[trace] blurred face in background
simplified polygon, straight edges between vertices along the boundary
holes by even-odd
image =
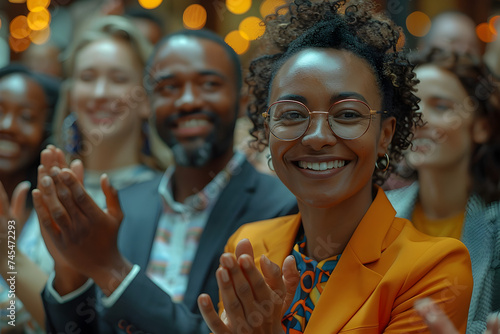
[[[0,173],[5,174],[24,172],[38,158],[45,132],[45,124],[48,112],[47,107],[47,102],[43,88],[35,81],[25,75],[14,73],[0,78]]]
[[[430,48],[434,47],[461,54],[468,54],[474,56],[479,57],[480,51],[479,41],[476,32],[476,26],[473,20],[466,15],[459,13],[444,13],[433,19],[432,27],[428,37],[423,40],[427,45],[424,46]]]
[[[104,139],[120,139],[140,132],[141,121],[147,117],[147,105],[145,93],[142,84],[142,78],[143,66],[136,52],[130,44],[124,40],[113,38],[104,38],[90,43],[79,50],[75,58],[75,63],[73,73],[73,82],[70,92],[70,100],[71,110],[76,113],[79,131],[95,145]]]
[[[474,121],[474,110],[469,102],[467,93],[457,77],[452,73],[433,65],[422,65],[415,70],[417,77],[420,81],[416,95],[421,99],[419,105],[425,125],[416,129],[415,136],[413,140],[413,148],[407,154],[407,161],[418,170],[425,168],[449,170],[461,166],[468,167],[473,146],[472,129]]]

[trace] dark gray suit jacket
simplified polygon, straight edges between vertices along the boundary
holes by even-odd
[[[118,243],[123,255],[133,263],[140,265],[142,269],[111,308],[105,308],[99,303],[101,294],[100,290],[94,286],[81,295],[61,305],[46,290],[42,293],[47,319],[47,333],[210,333],[199,313],[196,300],[199,294],[208,293],[214,302],[218,303],[218,289],[215,277],[215,272],[219,264],[219,257],[223,252],[226,241],[238,227],[245,223],[267,219],[297,212],[296,199],[277,178],[259,173],[246,160],[240,170],[235,173],[221,194],[211,213],[201,237],[199,246],[192,267],[183,303],[174,303],[167,294],[150,280],[145,273],[162,208],[158,187],[161,175],[151,181],[132,186],[121,191],[120,198],[125,217],[119,232]]]

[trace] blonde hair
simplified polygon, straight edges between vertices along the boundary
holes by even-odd
[[[67,78],[61,88],[61,92],[59,102],[56,108],[53,126],[54,142],[60,147],[64,148],[63,131],[63,125],[66,118],[71,112],[70,108],[69,95],[72,85],[76,59],[80,51],[88,45],[96,41],[104,39],[115,39],[127,42],[135,53],[142,67],[144,68],[150,55],[153,50],[153,46],[128,19],[118,16],[103,16],[95,19],[78,31],[76,37],[66,51],[62,54],[62,59],[64,72]],[[140,153],[140,162],[154,168],[160,168],[170,163],[170,154],[167,147],[160,144],[157,133],[152,129],[148,135],[150,139],[152,148],[151,157]],[[71,154],[67,152],[70,159],[77,158],[77,154]]]

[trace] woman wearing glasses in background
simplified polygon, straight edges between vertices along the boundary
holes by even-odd
[[[300,214],[242,226],[228,241],[217,276],[224,312],[219,319],[207,295],[199,296],[199,306],[205,320],[214,333],[399,333],[428,332],[427,326],[413,308],[415,300],[428,297],[438,303],[461,333],[465,333],[472,283],[470,260],[465,247],[458,240],[433,238],[417,231],[408,220],[399,219],[379,185],[392,169],[390,162],[397,161],[408,146],[412,127],[420,121],[416,112],[418,100],[412,92],[415,84],[413,69],[396,47],[401,33],[397,26],[382,15],[374,13],[374,5],[368,1],[313,2],[296,0],[277,14],[267,17],[264,41],[274,53],[257,58],[251,65],[248,83],[254,98],[250,107],[255,136],[269,144],[272,165],[278,176],[297,198]]]

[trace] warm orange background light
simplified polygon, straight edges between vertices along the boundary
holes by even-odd
[[[409,32],[413,35],[418,37],[422,37],[426,35],[429,31],[431,26],[431,21],[428,15],[420,11],[416,11],[410,14],[409,14],[406,20],[406,25]]]
[[[262,17],[266,17],[267,15],[275,13],[277,7],[284,5],[286,3],[285,0],[266,0],[261,3],[260,8],[260,13]]]
[[[226,0],[226,6],[229,11],[234,14],[241,14],[245,13],[251,8],[252,2],[251,0]]]
[[[189,5],[185,10],[183,14],[183,24],[185,28],[195,30],[201,29],[205,26],[207,18],[207,13],[204,7],[198,4]]]
[[[27,38],[17,39],[11,36],[9,36],[9,44],[11,49],[17,53],[25,51],[29,46],[31,43],[29,39],[30,38]]]
[[[27,0],[27,7],[29,11],[34,11],[38,9],[36,8],[48,8],[48,7],[50,4],[50,0]]]
[[[153,9],[157,7],[161,4],[163,0],[139,0],[139,3],[143,8],[148,9]]]
[[[35,10],[30,12],[27,17],[27,22],[29,27],[33,30],[40,30],[44,29],[49,26],[51,20],[51,16],[48,10],[42,7],[37,7]]]
[[[493,33],[498,34],[497,27],[500,27],[500,15],[495,15],[497,16],[493,16],[489,21],[489,23],[490,29]]]
[[[31,30],[28,25],[26,16],[22,15],[16,17],[11,21],[10,26],[10,33],[14,39],[22,39],[27,37],[31,31]]]
[[[49,27],[46,27],[48,28],[42,30],[36,31],[32,31],[29,36],[29,37],[33,44],[41,45],[47,42],[50,37],[50,33],[51,31]]]
[[[243,37],[239,31],[235,30],[236,31],[232,31],[226,35],[225,39],[224,39],[227,44],[232,47],[237,54],[242,54],[246,52],[248,50],[250,42],[245,38]]]
[[[24,3],[27,1],[25,0],[9,0],[10,3],[18,3],[16,4]]]
[[[254,40],[263,35],[265,30],[265,26],[263,24],[262,20],[257,17],[252,16],[244,19],[239,25],[239,30],[240,32],[243,36],[244,37],[249,40]]]
[[[479,24],[476,28],[476,33],[479,39],[484,42],[487,43],[491,42],[495,40],[497,35],[496,36],[495,32],[490,29],[490,25],[488,23],[484,22]]]

